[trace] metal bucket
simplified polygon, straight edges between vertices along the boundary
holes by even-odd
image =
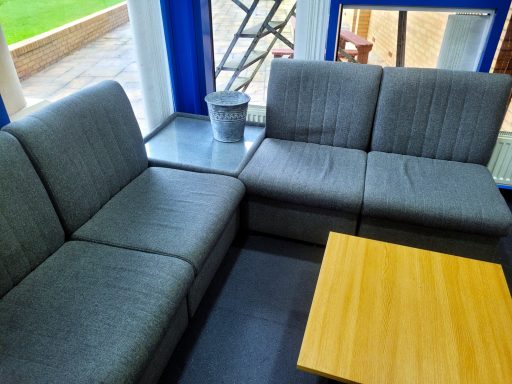
[[[235,91],[220,91],[208,94],[205,98],[208,106],[208,110],[212,128],[214,140],[224,142],[235,142],[240,141],[243,137],[247,114],[247,109],[250,98],[246,93]]]

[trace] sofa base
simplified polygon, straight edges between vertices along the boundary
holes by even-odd
[[[138,382],[142,384],[151,383],[156,383],[164,370],[175,348],[188,325],[188,313],[186,300],[184,300],[170,322],[169,328],[157,348],[152,359],[147,366]]]
[[[326,244],[329,233],[331,231],[355,235],[357,226],[357,214],[349,213],[282,202],[274,200],[261,198],[256,196],[249,196],[246,200],[244,204],[243,222],[248,229],[269,234],[286,237],[322,245]]]
[[[239,225],[239,211],[238,208],[231,218],[216,244],[208,256],[204,264],[198,274],[195,278],[188,295],[188,305],[190,318],[194,315],[207,289],[217,270],[224,258],[236,235]]]
[[[498,250],[498,243],[500,238],[460,232],[449,230],[443,230],[425,227],[418,225],[368,217],[362,217],[360,227],[358,231],[358,236],[384,241],[450,254],[478,259],[493,262],[497,262],[499,257]]]

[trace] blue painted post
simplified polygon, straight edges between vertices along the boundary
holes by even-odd
[[[329,19],[327,40],[326,43],[326,55],[325,59],[329,61],[336,61],[336,53],[335,51],[337,43],[339,18],[341,11],[341,3],[336,0],[331,0]]]
[[[176,112],[183,112],[207,115],[207,108],[204,97],[215,89],[214,67],[210,4],[210,0],[193,0],[189,1],[171,0],[161,0],[161,6],[164,29],[175,107]]]
[[[0,94],[0,128],[10,123],[10,120],[5,106],[2,99],[2,98]]]
[[[405,8],[414,9],[414,7],[440,9],[438,8],[453,9],[475,9],[490,10],[494,12],[494,16],[482,56],[477,71],[486,72],[490,70],[492,63],[511,2],[511,0],[331,0],[330,15],[328,28],[328,32],[326,52],[326,60],[334,60],[336,43],[339,12],[340,5],[355,7],[359,6],[376,7]]]

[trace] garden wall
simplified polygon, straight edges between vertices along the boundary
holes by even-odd
[[[407,25],[406,50],[405,62],[407,67],[436,67],[438,57],[448,16],[446,13],[428,12],[408,12]],[[373,11],[371,15],[367,39],[374,44],[373,51],[383,61],[381,64],[389,66],[394,66],[396,62],[397,28],[398,24],[398,11]]]
[[[512,23],[510,25],[512,13],[512,7],[510,7],[504,29],[501,36],[500,41],[499,48],[495,56],[493,64],[493,72],[512,74]],[[502,128],[503,131],[512,132],[512,102],[509,106]]]
[[[25,79],[46,68],[60,59],[68,55],[73,51],[102,36],[113,29],[129,21],[126,1],[67,24],[60,27],[36,36],[11,45],[9,47],[18,75],[21,80]]]

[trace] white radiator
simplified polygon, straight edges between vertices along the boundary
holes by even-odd
[[[266,107],[264,106],[250,105],[248,107],[247,117],[247,121],[250,123],[254,123],[260,125],[265,125],[266,119]]]
[[[498,138],[496,145],[488,165],[488,168],[492,174],[495,181],[498,184],[512,187],[512,132],[500,132]]]

